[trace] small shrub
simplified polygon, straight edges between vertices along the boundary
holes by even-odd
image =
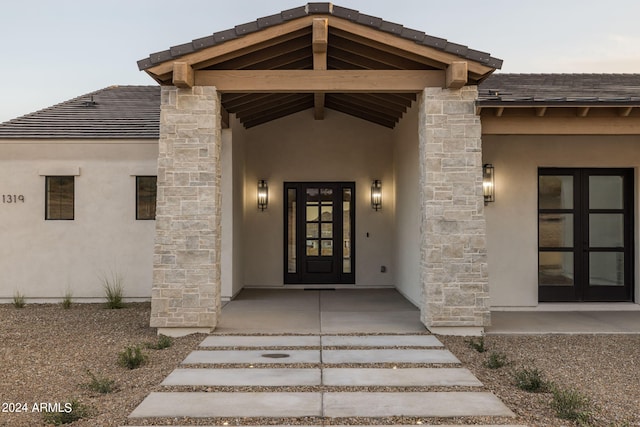
[[[137,347],[127,347],[124,351],[119,354],[119,361],[120,365],[129,369],[134,369],[139,367],[147,361],[147,357],[142,351],[140,347],[136,346]]]
[[[63,297],[62,303],[62,307],[65,309],[70,309],[72,305],[72,293],[69,289],[68,291],[66,291]]]
[[[88,416],[90,414],[90,410],[88,406],[82,404],[76,400],[73,400],[70,402],[71,406],[71,410],[68,412],[49,412],[43,413],[43,418],[46,424],[60,425],[65,424],[69,424]]]
[[[516,386],[522,390],[532,392],[541,392],[546,390],[546,383],[543,378],[540,370],[536,368],[522,368],[515,371],[514,376]]]
[[[490,353],[487,361],[486,366],[491,369],[497,369],[502,367],[508,364],[507,356],[503,353],[494,351]]]
[[[125,307],[123,300],[124,288],[124,277],[119,273],[111,270],[110,274],[104,274],[101,278],[105,295],[107,309],[121,309]]]
[[[86,384],[86,387],[91,390],[102,394],[106,394],[115,391],[115,381],[109,379],[105,377],[99,377],[94,374],[89,370],[86,371],[91,380],[90,382]]]
[[[555,410],[557,417],[574,421],[580,424],[587,424],[591,415],[591,402],[587,397],[576,390],[570,389],[564,390],[556,388],[552,390],[553,396],[553,400],[550,406]]]
[[[14,294],[13,299],[13,303],[14,307],[19,309],[24,307],[26,304],[24,295],[18,291],[17,290]]]
[[[147,344],[147,348],[151,349],[160,350],[168,348],[172,346],[172,340],[170,337],[163,335],[159,335],[159,336],[156,342],[150,343]]]
[[[470,348],[471,348],[480,353],[482,353],[486,351],[484,339],[484,336],[482,336],[478,338],[473,338],[471,339],[466,341]]]

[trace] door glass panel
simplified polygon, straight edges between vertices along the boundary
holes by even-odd
[[[351,202],[352,196],[350,188],[343,188],[343,216],[342,220],[343,230],[343,249],[342,247],[343,255],[343,273],[351,273],[352,269],[351,264]]]
[[[331,240],[322,240],[321,243],[322,244],[321,249],[321,255],[324,256],[333,256],[333,241]]]
[[[307,223],[306,228],[306,237],[309,238],[318,238],[318,223]]]
[[[539,243],[540,247],[554,248],[555,247],[573,247],[573,214],[539,214]]]
[[[589,237],[590,247],[624,247],[624,214],[589,214]]]
[[[589,209],[623,209],[623,176],[589,176]]]
[[[539,252],[539,284],[547,286],[573,286],[574,270],[573,259],[573,252]]]
[[[327,205],[323,204],[321,207],[321,220],[324,222],[331,222],[333,219],[333,206],[331,205]]]
[[[325,238],[329,238],[329,239],[333,237],[333,223],[322,223],[321,226],[321,237],[327,239]]]
[[[287,192],[287,247],[287,269],[288,273],[296,273],[296,189],[288,189]]]
[[[573,176],[551,176],[543,175],[539,177],[539,209],[573,209]]]
[[[306,255],[309,256],[318,256],[319,254],[319,241],[317,240],[306,240]]]
[[[306,214],[306,221],[318,221],[318,212],[319,212],[317,203],[307,203]]]
[[[591,252],[589,255],[589,286],[624,286],[624,253],[620,252]]]

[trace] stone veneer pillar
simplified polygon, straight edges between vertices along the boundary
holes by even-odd
[[[198,332],[209,332],[215,328],[220,311],[221,274],[220,269],[221,237],[221,167],[220,163],[221,139],[220,97],[214,87],[195,87],[187,89],[179,89],[175,87],[162,87],[157,190],[156,233],[154,252],[154,267],[150,326],[158,328],[158,332],[172,337]]]
[[[421,222],[421,278],[423,289],[422,321],[428,329],[435,333],[469,335],[479,334],[490,322],[486,252],[486,232],[482,179],[481,118],[475,114],[476,86],[467,86],[457,90],[436,88],[428,88],[424,90],[420,100],[419,131],[420,179],[422,215]]]

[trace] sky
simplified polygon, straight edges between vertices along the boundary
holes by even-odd
[[[151,85],[156,84],[147,74],[138,70],[136,62],[156,52],[287,9],[305,5],[304,0],[0,0],[0,122],[8,120],[111,85]],[[339,0],[334,3],[482,51],[505,61],[501,73],[640,73],[640,0],[482,0]]]

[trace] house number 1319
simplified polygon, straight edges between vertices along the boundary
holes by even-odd
[[[2,195],[2,202],[5,203],[16,203],[20,202],[24,203],[25,200],[24,195]]]

